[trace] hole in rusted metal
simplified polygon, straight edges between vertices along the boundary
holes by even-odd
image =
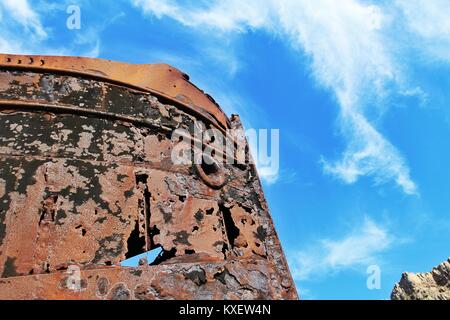
[[[176,256],[176,252],[177,252],[176,248],[173,248],[169,250],[165,250],[163,249],[162,251],[158,256],[153,263],[150,263],[150,265],[157,265],[162,263]]]
[[[145,237],[141,236],[141,234],[139,230],[139,222],[137,221],[136,220],[135,227],[131,233],[127,241],[127,246],[128,250],[125,256],[127,259],[140,254],[145,253]]]
[[[231,213],[230,209],[225,207],[224,205],[219,205],[220,209],[221,210],[224,222],[224,225],[227,237],[232,248],[234,247],[234,243],[235,239],[239,236],[240,232],[239,228],[237,228],[233,219]]]
[[[80,229],[81,227],[81,232],[82,236],[85,236],[87,232],[86,229],[82,228],[82,225],[79,225],[74,228],[76,229]]]
[[[138,205],[139,209],[139,213],[140,217],[138,218],[143,222],[144,235],[144,239],[145,243],[144,244],[147,250],[153,249],[155,246],[154,244],[152,231],[150,228],[150,220],[151,214],[150,205],[151,195],[148,189],[148,184],[147,186],[148,178],[148,174],[144,173],[137,173],[135,176],[137,188],[141,191],[142,197],[139,201]]]
[[[160,247],[156,247],[158,248],[149,251],[129,258],[121,262],[120,265],[126,267],[137,267],[144,264],[150,264],[154,262],[157,257],[161,254],[162,248]]]

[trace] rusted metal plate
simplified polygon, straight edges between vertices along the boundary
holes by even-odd
[[[166,64],[132,64],[112,61],[108,60],[77,57],[55,56],[21,55],[8,55],[0,54],[0,67],[5,68],[9,68],[31,70],[37,70],[41,72],[71,74],[86,77],[93,77],[130,86],[154,93],[161,97],[167,98],[196,111],[200,114],[204,116],[206,112],[214,118],[215,122],[225,128],[229,128],[229,122],[225,114],[217,103],[208,95],[194,85],[189,80],[189,76],[175,68]]]
[[[142,299],[256,298],[295,299],[297,294],[269,213],[254,164],[221,164],[219,175],[215,177],[193,165],[174,165],[170,154],[179,141],[171,139],[173,131],[180,128],[192,133],[200,116],[183,107],[176,98],[168,99],[154,93],[154,84],[158,82],[165,95],[176,94],[168,89],[176,81],[159,73],[160,67],[139,66],[79,58],[46,58],[43,66],[36,66],[40,58],[0,56],[7,61],[0,65],[0,228],[0,298],[114,299],[119,298]],[[163,252],[154,263],[136,268],[120,268],[121,261],[155,248],[161,248]],[[68,290],[63,284],[73,268],[80,270],[81,290]],[[238,117],[220,123],[231,128],[242,128]],[[201,101],[195,96],[202,92],[192,88],[184,92],[191,101]],[[142,90],[128,84],[148,88]]]
[[[80,272],[80,280],[76,287],[71,286],[72,273],[60,272],[4,279],[0,279],[0,299],[82,299],[147,300],[162,299],[166,300],[177,299],[191,300],[208,299],[285,299],[291,297],[285,295],[286,288],[291,286],[290,279],[280,279],[278,274],[274,271],[273,266],[260,259],[242,259],[238,261],[226,262],[181,263],[147,267],[131,268],[119,268],[115,267],[107,268],[85,269]]]

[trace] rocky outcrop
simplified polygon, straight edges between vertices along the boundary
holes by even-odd
[[[391,300],[450,300],[450,257],[448,260],[436,267],[429,273],[403,273],[400,282],[395,285],[391,295]]]

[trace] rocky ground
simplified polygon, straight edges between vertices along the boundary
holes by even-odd
[[[407,272],[402,275],[400,282],[395,285],[391,295],[391,300],[450,300],[450,257],[448,260],[436,267],[431,272],[425,273],[411,273]]]

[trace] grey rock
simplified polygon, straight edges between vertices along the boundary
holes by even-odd
[[[408,272],[403,274],[400,282],[395,285],[391,294],[391,300],[450,300],[450,257],[448,260],[436,267],[431,272],[425,273],[417,273],[417,274]]]

